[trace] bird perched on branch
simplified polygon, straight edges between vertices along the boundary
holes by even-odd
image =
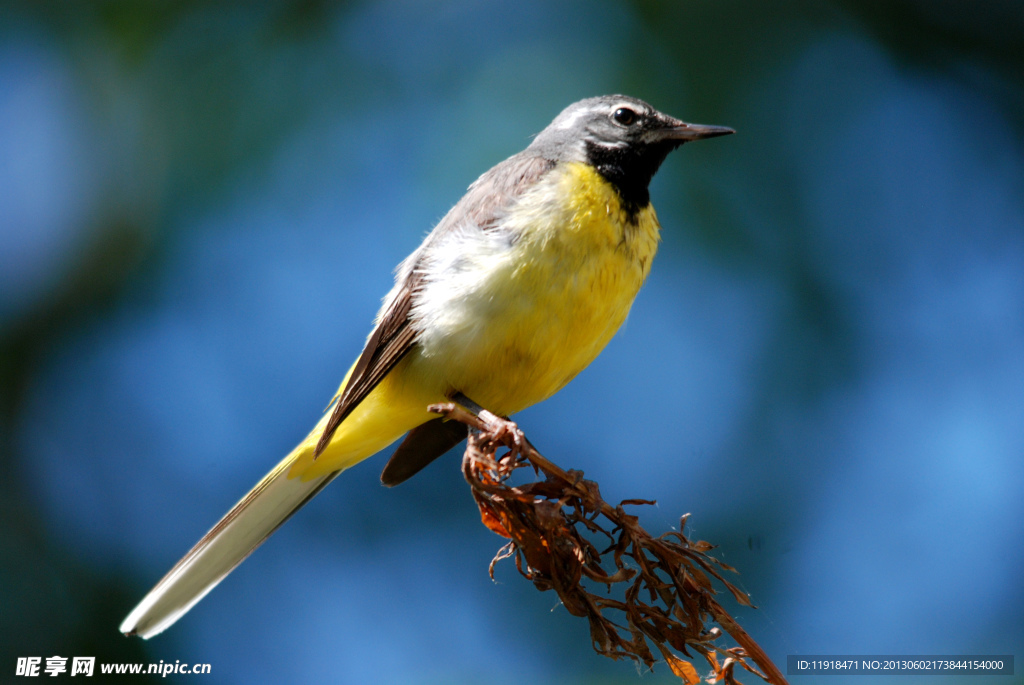
[[[566,107],[524,150],[484,173],[397,270],[395,285],[385,299],[363,351],[342,382],[327,411],[308,436],[225,515],[153,588],[119,627],[123,633],[149,638],[172,625],[285,521],[345,469],[373,455],[408,433],[385,467],[380,479],[389,486],[402,482],[466,437],[465,424],[444,421],[427,411],[428,405],[461,398],[506,416],[548,398],[591,363],[620,327],[649,271],[661,230],[648,194],[648,184],[668,154],[685,142],[733,133],[731,128],[683,123],[634,98],[616,95],[586,99]]]

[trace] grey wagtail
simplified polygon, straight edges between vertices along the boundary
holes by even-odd
[[[549,398],[591,363],[620,327],[648,273],[657,248],[660,226],[649,199],[648,184],[668,154],[685,142],[734,133],[731,128],[690,124],[665,115],[639,99],[615,95],[585,99],[569,106],[522,151],[484,173],[397,270],[394,288],[385,298],[362,353],[347,373],[325,414],[306,438],[247,494],[166,574],[120,625],[122,633],[150,638],[173,624],[291,516],[342,471],[380,451],[408,433],[383,470],[382,483],[391,486],[404,481],[466,437],[466,426],[428,414],[427,406],[461,396],[502,417]]]

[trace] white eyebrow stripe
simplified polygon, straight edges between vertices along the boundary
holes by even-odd
[[[575,112],[569,117],[557,125],[557,129],[561,130],[565,130],[573,128],[578,120],[592,113],[593,109],[582,109]]]

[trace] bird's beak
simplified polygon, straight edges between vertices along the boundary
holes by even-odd
[[[680,143],[726,135],[735,134],[734,130],[728,127],[687,123],[680,120],[666,117],[665,125],[656,129],[653,133],[659,141],[672,141]]]

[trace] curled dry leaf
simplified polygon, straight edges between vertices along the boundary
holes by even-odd
[[[516,425],[485,411],[473,415],[456,404],[433,405],[430,410],[471,427],[462,469],[486,527],[509,540],[490,564],[491,577],[498,560],[514,558],[517,570],[540,590],[555,590],[569,614],[588,618],[592,648],[611,659],[628,658],[651,667],[661,660],[687,685],[700,682],[695,666],[678,654],[692,659],[695,651],[712,667],[708,682],[736,683],[733,671],[737,664],[771,684],[782,685],[786,680],[760,647],[716,601],[715,581],[725,587],[741,604],[752,606],[748,596],[721,575],[734,570],[708,554],[714,546],[704,541],[690,541],[682,532],[689,515],[682,517],[680,529],[653,537],[640,526],[638,516],[626,513],[622,507],[653,504],[650,500],[628,499],[614,507],[603,500],[597,483],[584,479],[581,472],[563,470],[536,451]],[[514,471],[527,466],[545,479],[514,486],[509,479]],[[738,645],[728,648],[717,644],[724,630]],[[621,600],[611,595],[615,587],[622,589]]]

